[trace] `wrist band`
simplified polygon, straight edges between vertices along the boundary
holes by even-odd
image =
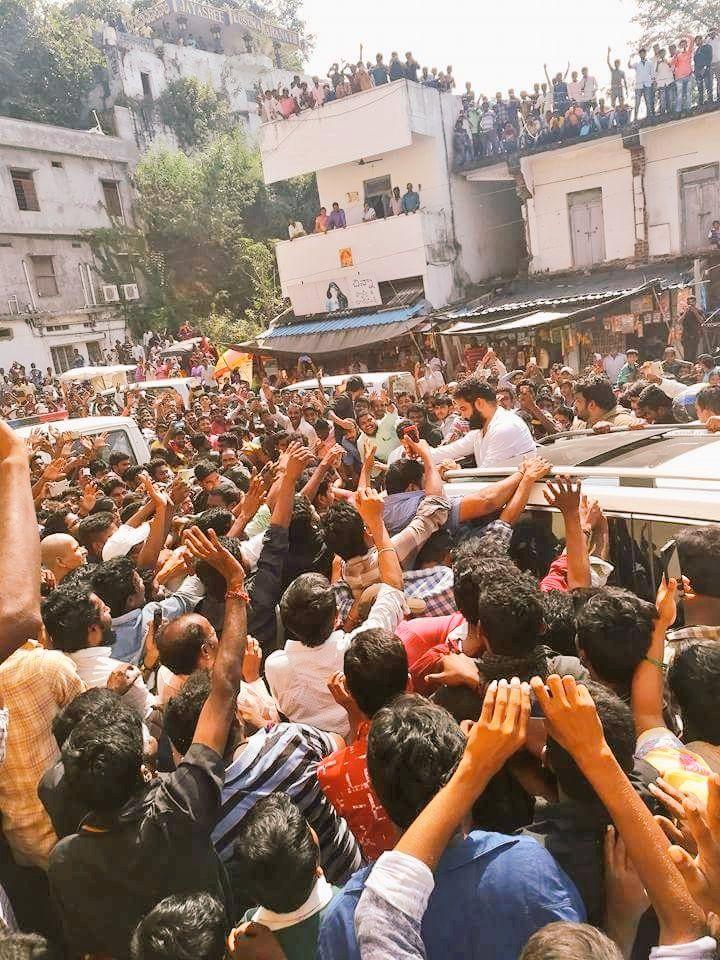
[[[391,546],[387,546],[378,550],[378,556],[384,552],[395,552],[395,547]]]
[[[246,591],[236,590],[228,590],[225,595],[226,602],[229,600],[233,599],[243,603],[249,603],[249,596]]]
[[[663,672],[663,673],[667,671],[667,667],[665,663],[661,661],[649,656],[645,656],[645,660],[651,663]]]

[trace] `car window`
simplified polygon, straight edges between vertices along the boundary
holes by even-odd
[[[107,439],[107,447],[104,448],[101,455],[103,459],[107,460],[112,452],[118,451],[127,454],[134,466],[137,462],[130,438],[126,430],[122,429],[117,429],[108,432]]]

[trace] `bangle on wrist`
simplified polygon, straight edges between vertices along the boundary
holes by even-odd
[[[239,589],[227,589],[225,596],[226,603],[229,600],[233,599],[246,604],[249,602],[249,596],[246,591]]]
[[[655,666],[664,673],[667,671],[667,665],[661,660],[659,660],[648,655],[643,658]]]
[[[388,546],[378,549],[378,556],[383,553],[386,552],[395,552],[395,547],[391,546]]]

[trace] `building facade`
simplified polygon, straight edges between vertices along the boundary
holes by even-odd
[[[470,182],[454,172],[451,149],[453,128],[460,109],[460,98],[403,80],[361,92],[291,118],[261,125],[259,139],[266,183],[270,183],[315,171],[321,204],[330,212],[335,201],[345,213],[347,228],[312,234],[313,224],[303,224],[309,235],[277,243],[276,254],[283,295],[289,298],[294,316],[302,318],[346,308],[376,311],[395,303],[404,291],[416,291],[434,309],[465,296],[473,284],[490,277],[515,274],[519,263],[522,238],[522,220],[514,183],[498,189]],[[419,210],[406,214],[392,214],[393,189],[398,188],[401,197],[410,185],[420,196]]]
[[[160,0],[127,23],[105,24],[95,33],[95,42],[105,58],[107,77],[92,94],[92,105],[103,110],[119,102],[130,106],[138,148],[145,150],[159,136],[175,144],[174,133],[163,124],[158,101],[171,81],[183,78],[194,78],[209,85],[226,99],[235,118],[250,139],[254,139],[260,124],[256,99],[257,90],[290,86],[297,71],[285,69],[282,64],[300,56],[300,38],[295,32],[273,24],[247,11],[184,0]]]
[[[85,231],[109,226],[114,222],[133,224],[131,172],[138,155],[127,110],[116,109],[116,126],[125,136],[117,137],[0,117],[0,365],[6,369],[15,361],[61,372],[70,366],[76,348],[88,365],[100,361],[104,350],[125,337],[127,304],[141,297],[135,278],[129,271],[124,284],[108,285],[100,277]]]

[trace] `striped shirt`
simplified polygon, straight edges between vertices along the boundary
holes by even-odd
[[[261,799],[275,792],[284,793],[296,804],[318,836],[323,871],[330,882],[342,885],[360,864],[361,858],[359,847],[345,820],[338,815],[322,791],[317,778],[317,769],[320,762],[336,750],[338,742],[329,735],[305,724],[281,723],[260,730],[250,738],[240,755],[227,767],[219,817],[212,839],[220,858],[225,861],[231,858],[233,844],[241,832],[244,819]]]

